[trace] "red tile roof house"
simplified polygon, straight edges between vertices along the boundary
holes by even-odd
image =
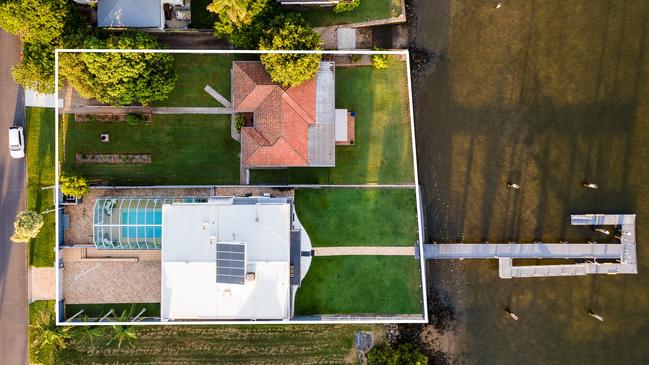
[[[330,167],[335,165],[335,62],[321,62],[319,70],[314,79],[296,87],[285,88],[273,82],[261,63],[256,61],[235,61],[231,70],[233,107],[237,113],[251,113],[253,123],[247,123],[241,130],[241,163],[243,168],[249,169],[299,167]]]

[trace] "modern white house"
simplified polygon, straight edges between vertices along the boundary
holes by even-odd
[[[245,200],[234,203],[230,197],[202,204],[188,203],[166,205],[162,206],[162,285],[161,321],[218,319],[223,320],[290,320],[291,291],[290,263],[291,204],[287,201],[274,202],[270,201],[257,204],[244,204]]]

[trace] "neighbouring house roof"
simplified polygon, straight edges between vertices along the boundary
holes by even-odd
[[[254,61],[238,61],[233,63],[232,76],[232,93],[233,105],[237,113],[253,113],[253,126],[243,127],[241,131],[242,155],[242,166],[249,168],[307,166],[334,166],[335,156],[333,130],[331,136],[326,132],[328,124],[334,125],[334,64],[330,62],[323,62],[315,78],[296,87],[285,88],[273,82],[261,63]]]
[[[120,28],[124,27],[143,28],[160,28],[162,24],[162,8],[160,0],[99,0],[97,12],[97,27],[113,27]]]

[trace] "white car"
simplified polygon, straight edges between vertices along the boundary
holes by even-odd
[[[23,127],[9,127],[9,144],[10,156],[13,158],[19,159],[25,157],[24,148],[24,142]]]

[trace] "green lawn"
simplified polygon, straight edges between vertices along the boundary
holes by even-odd
[[[55,123],[53,109],[29,107],[26,114],[26,152],[27,174],[27,205],[28,209],[40,212],[52,209],[54,205],[52,189],[42,189],[42,187],[54,186],[54,127]],[[55,259],[54,247],[55,243],[55,220],[54,211],[44,214],[45,223],[38,236],[29,242],[29,264],[38,267],[44,267],[53,266]]]
[[[401,0],[361,0],[359,7],[351,11],[337,14],[333,12],[333,8],[316,8],[300,12],[314,27],[344,24],[363,22],[397,17],[401,15]]]
[[[230,137],[230,115],[154,115],[153,121],[148,125],[140,125],[130,126],[125,123],[75,122],[70,117],[65,128],[65,160],[63,164],[64,173],[75,171],[87,177],[96,179],[100,182],[119,185],[190,184],[237,184],[239,180],[239,143]],[[75,156],[77,154],[99,154],[104,153],[127,154],[152,154],[152,164],[75,164]],[[110,143],[101,143],[99,139],[100,133],[110,133]]]
[[[160,102],[156,102],[154,106],[199,107],[223,107],[219,102],[204,91],[204,86],[209,85],[228,100],[231,98],[231,82],[230,71],[232,67],[232,62],[241,58],[234,55],[218,54],[200,55],[202,54],[174,54],[176,71],[177,71],[178,79],[175,87],[166,100]]]
[[[381,183],[414,183],[414,175],[410,121],[408,105],[407,71],[405,62],[392,60],[388,70],[375,70],[370,67],[336,68],[336,108],[345,108],[352,112],[356,112],[355,137],[355,146],[336,146],[336,166],[332,168],[297,168],[274,170],[253,170],[251,174],[252,183],[261,184],[268,183],[285,184],[289,183],[348,184]]]
[[[213,1],[211,0],[192,0],[191,3],[191,27],[197,29],[213,29],[216,18],[215,14],[210,12],[206,9],[207,5]]]
[[[413,246],[417,238],[417,226],[416,197],[414,189],[378,189],[374,188],[364,189],[333,188],[335,189],[298,189],[295,193],[295,205],[297,214],[300,221],[304,226],[314,247],[333,246]]]
[[[160,303],[116,303],[112,304],[65,304],[65,318],[69,318],[83,309],[83,313],[79,316],[87,316],[91,318],[98,318],[106,314],[112,309],[114,310],[114,316],[120,316],[126,310],[133,316],[137,315],[143,308],[147,310],[142,315],[142,317],[160,317]]]
[[[29,337],[28,341],[29,345],[29,355],[30,363],[54,364],[54,349],[48,345],[43,346],[43,348],[39,349],[34,346],[33,330],[31,327],[29,330]],[[30,325],[37,317],[39,312],[54,313],[54,307],[55,301],[36,301],[29,304],[29,319]]]
[[[295,315],[328,314],[366,314],[370,315],[409,314],[423,313],[420,302],[422,296],[419,262],[414,257],[396,256],[342,256],[320,257],[314,256],[310,268],[296,295],[295,306]]]

